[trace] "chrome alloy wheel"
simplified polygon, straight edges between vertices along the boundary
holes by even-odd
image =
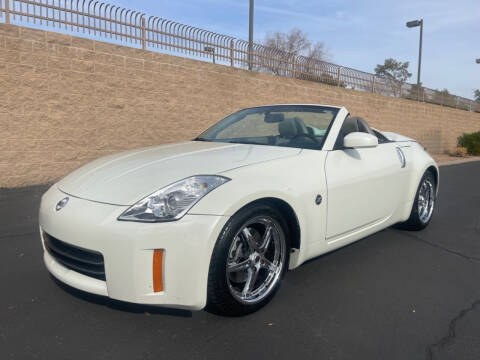
[[[433,184],[430,179],[426,178],[423,181],[419,191],[418,198],[418,212],[420,221],[425,224],[430,220],[434,208],[435,196],[435,188]]]
[[[226,270],[226,276],[230,292],[237,301],[247,304],[254,304],[262,300],[270,294],[277,284],[280,279],[284,264],[286,255],[285,235],[279,223],[274,219],[268,216],[258,216],[246,222],[236,234],[229,248]]]

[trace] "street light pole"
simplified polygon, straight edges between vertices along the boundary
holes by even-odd
[[[423,19],[419,19],[421,20],[415,20],[407,22],[406,25],[409,28],[420,26],[420,33],[419,48],[418,67],[417,78],[417,82],[418,100],[420,100],[421,72],[421,64],[422,52],[423,32]]]
[[[420,82],[421,74],[421,69],[422,51],[423,32],[423,19],[421,19],[420,22],[420,31],[419,50],[418,67],[417,82],[417,86],[420,87],[420,86],[421,80]]]
[[[252,71],[252,62],[253,42],[253,32],[254,12],[254,0],[250,0],[249,11],[249,34],[248,55],[248,69]]]

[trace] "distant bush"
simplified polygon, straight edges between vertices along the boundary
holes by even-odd
[[[453,149],[452,149],[447,152],[450,156],[460,157],[464,157],[467,156],[468,152],[467,148],[463,147],[457,147]]]
[[[467,148],[469,154],[474,155],[480,155],[480,131],[468,134],[464,134],[458,138],[458,146],[463,147]]]

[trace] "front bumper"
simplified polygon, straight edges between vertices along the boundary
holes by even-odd
[[[145,223],[118,221],[117,217],[128,207],[94,202],[67,195],[61,191],[54,185],[43,196],[40,208],[39,220],[44,252],[44,261],[49,272],[62,282],[81,290],[123,301],[190,309],[200,309],[205,306],[209,265],[216,239],[229,217],[206,215],[187,215],[178,221],[162,223]],[[100,280],[78,273],[63,266],[45,250],[43,232],[71,245],[99,252],[103,255],[105,267],[105,281]],[[153,292],[153,253],[155,249],[164,249],[163,270],[164,289],[160,292]],[[68,196],[70,201],[63,209],[56,211],[55,207],[58,201]]]

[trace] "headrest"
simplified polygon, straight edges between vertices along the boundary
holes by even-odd
[[[292,118],[288,118],[283,121],[279,123],[278,128],[280,136],[285,137],[293,137],[298,134],[297,128],[295,122],[296,121]]]
[[[307,134],[308,132],[306,127],[303,121],[299,118],[295,117],[296,118],[286,118],[284,121],[280,122],[278,127],[280,136],[285,137],[293,137],[299,134]]]

